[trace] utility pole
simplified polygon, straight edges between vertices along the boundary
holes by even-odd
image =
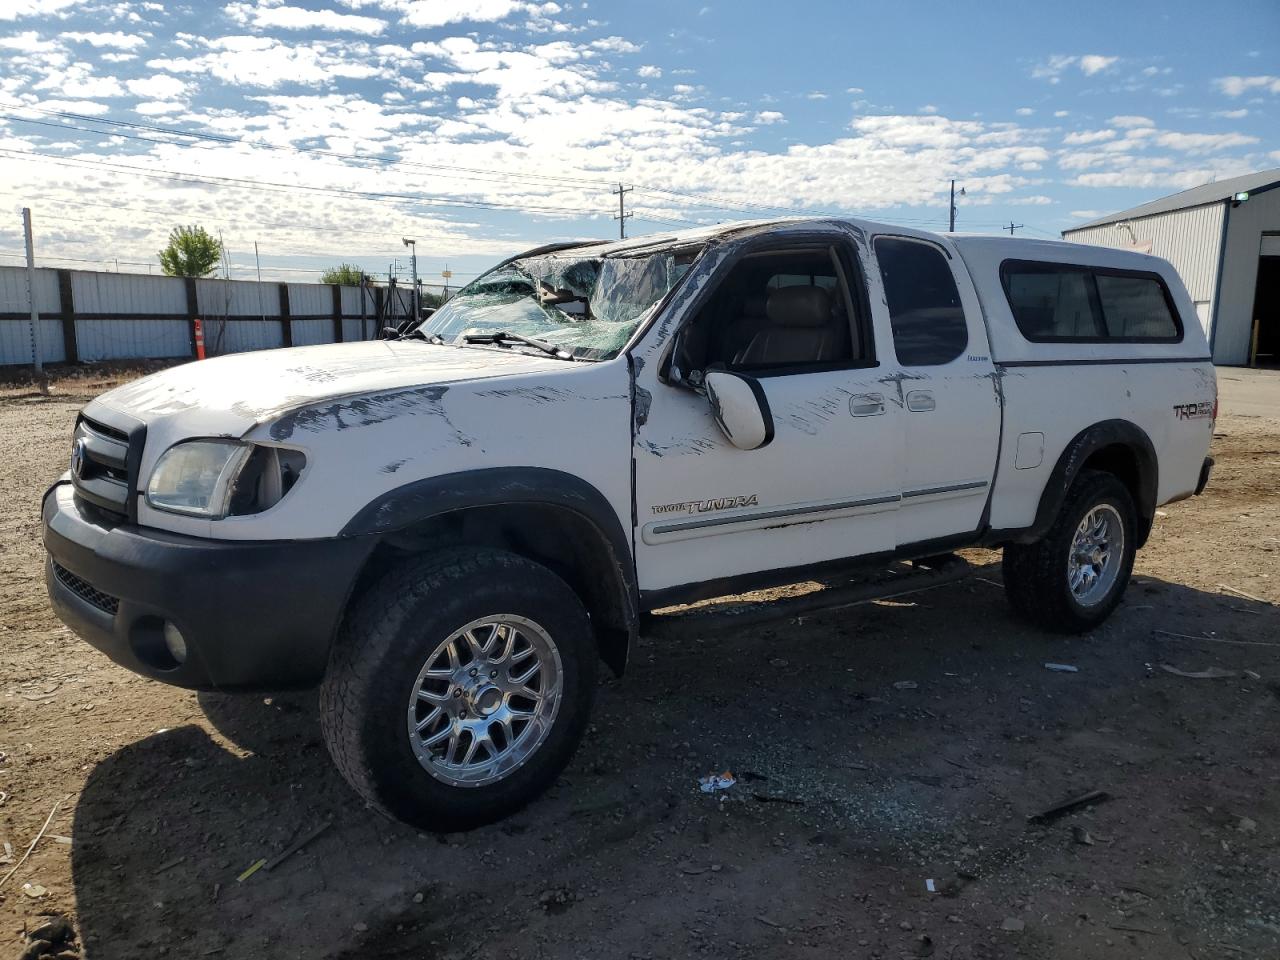
[[[631,192],[632,188],[624,188],[623,184],[619,181],[617,189],[610,191],[618,196],[618,214],[613,217],[619,221],[620,239],[626,239],[625,228],[625,224],[627,219],[633,216],[633,214],[625,212],[625,194]]]
[[[40,323],[36,300],[35,267],[31,210],[24,207],[22,211],[24,232],[31,328],[31,335],[34,373],[38,376],[43,376],[42,349]]]
[[[411,249],[411,267],[412,293],[411,298],[414,323],[420,318],[419,301],[418,278],[416,262],[416,239],[402,238],[403,244]]]
[[[257,294],[259,303],[261,319],[265,322],[265,310],[263,304],[261,283],[262,284],[258,242],[254,241],[255,258],[258,286]]]
[[[1016,229],[1023,228],[1024,225],[1020,224],[1016,224],[1011,221],[1009,225],[1002,229],[1007,229],[1012,237]]]
[[[954,232],[957,209],[956,206],[956,194],[955,181],[953,178],[950,182],[949,226],[949,232]],[[965,189],[961,186],[960,193],[961,198],[966,195]]]

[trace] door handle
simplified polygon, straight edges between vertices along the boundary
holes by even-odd
[[[909,411],[916,412],[926,412],[933,411],[936,406],[934,398],[932,393],[928,391],[912,391],[907,393],[906,398],[906,404]]]
[[[885,412],[884,400],[882,395],[878,393],[853,395],[850,399],[849,406],[851,415],[855,417],[861,417],[881,415]]]

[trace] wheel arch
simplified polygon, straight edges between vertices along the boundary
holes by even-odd
[[[1017,539],[1022,542],[1038,539],[1049,529],[1081,470],[1094,469],[1114,474],[1125,485],[1133,499],[1138,515],[1137,545],[1140,549],[1147,540],[1154,520],[1159,474],[1158,458],[1153,444],[1146,432],[1130,421],[1115,419],[1093,424],[1076,435],[1060,455],[1043,490],[1033,526]]]
[[[622,675],[638,626],[638,592],[629,542],[614,510],[600,490],[576,476],[547,468],[509,467],[472,470],[415,481],[380,495],[355,514],[342,530],[342,536],[377,536],[378,544],[363,570],[354,593],[359,593],[391,563],[406,555],[433,549],[473,546],[505,549],[548,567],[568,583],[589,611],[602,659],[615,674]]]

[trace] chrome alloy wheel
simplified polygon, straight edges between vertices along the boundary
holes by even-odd
[[[1125,531],[1122,519],[1115,507],[1105,503],[1093,507],[1084,517],[1077,528],[1071,545],[1067,571],[1070,589],[1076,601],[1083,606],[1095,605],[1106,597],[1116,580],[1123,561]]]
[[[454,787],[478,787],[501,780],[522,766],[542,744],[554,724],[561,698],[563,674],[560,653],[550,635],[532,620],[503,613],[471,621],[439,644],[427,659],[415,682],[407,712],[408,735],[417,760],[431,776]]]

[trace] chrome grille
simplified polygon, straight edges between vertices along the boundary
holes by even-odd
[[[119,599],[96,588],[55,561],[51,561],[55,578],[82,599],[103,611],[113,616],[118,612],[119,604]]]
[[[121,430],[82,416],[77,423],[74,436],[71,473],[73,486],[80,497],[93,505],[123,516],[128,516],[132,490],[131,464],[136,463],[134,445],[141,443],[141,433],[133,437]]]

